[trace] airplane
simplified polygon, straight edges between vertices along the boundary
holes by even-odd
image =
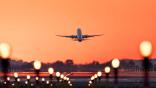
[[[81,42],[85,40],[87,40],[87,38],[98,36],[101,36],[103,34],[97,35],[86,35],[82,34],[82,32],[80,28],[77,28],[77,31],[76,35],[68,35],[70,36],[66,35],[55,35],[61,37],[70,38],[74,39],[76,41]]]

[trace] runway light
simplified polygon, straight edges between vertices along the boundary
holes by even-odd
[[[49,85],[52,86],[53,86],[53,84]]]
[[[20,78],[18,78],[17,81],[20,82]]]
[[[32,84],[31,82],[31,86],[34,86],[33,82]]]
[[[16,85],[14,84],[13,82],[12,86]]]
[[[52,74],[54,73],[54,69],[53,68],[49,68],[48,70],[49,74],[53,75]]]
[[[92,81],[95,79],[93,75],[91,78]]]
[[[56,77],[60,77],[60,72],[56,72]]]
[[[68,76],[66,80],[69,81],[69,80]]]
[[[67,79],[66,75],[63,79],[66,80],[67,80]]]
[[[62,73],[60,77],[63,79],[64,77],[64,75]]]
[[[97,74],[98,77],[101,77],[102,76],[102,72],[100,71],[98,71]]]
[[[91,84],[88,84],[89,88]]]
[[[7,77],[7,81],[10,81],[10,77]]]
[[[41,62],[37,60],[35,61],[34,62],[34,67],[36,70],[40,70],[41,66]]]
[[[98,76],[96,73],[94,76],[95,80]]]
[[[27,79],[29,80],[31,78],[30,75],[27,75]]]
[[[28,81],[25,81],[25,84],[28,84]]]
[[[89,81],[89,84],[92,84],[92,81]]]
[[[4,83],[5,84],[7,84],[6,80]]]
[[[47,84],[49,84],[49,81],[46,81]]]
[[[110,73],[110,67],[108,66],[106,66],[104,70],[106,74],[107,73]]]
[[[71,86],[72,86],[72,84],[68,84]]]
[[[150,41],[143,41],[142,43],[141,41],[140,47],[140,51],[142,56],[145,57],[149,57],[151,55],[152,51],[152,45]]]
[[[120,62],[118,58],[114,58],[112,61],[112,66],[114,70],[114,83],[115,85],[118,84],[118,69],[120,65]],[[109,75],[105,75],[107,76]],[[109,77],[107,77],[107,78],[108,78]]]
[[[72,82],[68,81],[68,85],[69,84]]]
[[[42,82],[46,81],[45,80],[45,78],[42,78]]]
[[[9,44],[7,43],[0,43],[0,57],[4,59],[10,58],[9,57],[11,53],[11,48]]]
[[[114,68],[118,68],[120,66],[120,62],[119,59],[115,58],[112,60],[112,67]]]
[[[16,71],[14,74],[15,79],[16,78],[18,78],[18,73]]]
[[[38,81],[39,79],[39,77],[34,78]]]

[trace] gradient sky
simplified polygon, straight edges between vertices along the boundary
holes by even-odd
[[[0,41],[6,41],[11,43],[13,50],[12,57],[20,59],[27,61],[31,61],[37,59],[46,62],[52,62],[58,60],[64,61],[69,58],[74,60],[75,63],[87,63],[96,60],[102,62],[107,61],[115,57],[122,58],[140,58],[140,54],[138,49],[139,43],[143,40],[149,40],[153,43],[153,47],[156,43],[156,0],[0,0]],[[81,27],[83,33],[88,34],[105,34],[99,37],[95,37],[89,40],[80,43],[73,41],[69,39],[58,37],[55,35],[70,35],[75,34],[77,27]],[[156,53],[153,53],[152,57],[156,57]]]

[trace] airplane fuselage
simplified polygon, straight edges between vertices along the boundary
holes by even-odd
[[[83,39],[82,32],[80,28],[78,28],[77,31],[77,39],[80,43]]]

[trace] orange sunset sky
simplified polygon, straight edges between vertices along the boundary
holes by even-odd
[[[138,47],[140,42],[143,40],[150,40],[153,44],[153,48],[156,43],[156,0],[0,0],[0,42],[4,41],[9,42],[12,46],[13,50],[12,57],[15,58],[21,59],[25,61],[31,61],[37,59],[46,62],[52,62],[58,60],[64,61],[69,58],[74,60],[75,63],[88,63],[94,60],[98,61],[103,62],[110,60],[114,57],[123,58],[140,58],[140,55]],[[77,27],[81,27],[83,34],[104,34],[103,36],[95,37],[88,40],[80,43],[69,39],[58,37],[55,35],[70,35],[75,34]],[[156,57],[156,53],[154,51],[152,57]]]

